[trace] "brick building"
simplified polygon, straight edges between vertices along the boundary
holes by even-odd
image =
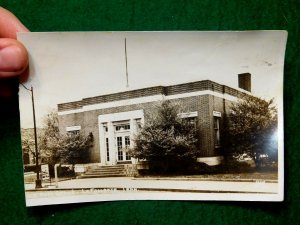
[[[132,138],[146,120],[145,116],[153,107],[159,101],[166,100],[179,102],[187,112],[181,112],[181,116],[189,119],[197,126],[200,132],[200,143],[201,157],[197,160],[212,165],[219,164],[222,159],[222,147],[220,143],[222,136],[221,130],[224,114],[228,112],[232,103],[236,101],[238,97],[245,93],[250,93],[251,85],[251,76],[249,73],[239,74],[239,88],[236,89],[208,80],[199,81],[168,86],[158,86],[116,93],[87,98],[77,101],[59,104],[58,103],[59,126],[62,133],[72,133],[81,132],[86,135],[92,133],[94,137],[94,143],[91,153],[91,161],[103,165],[114,165],[118,163],[124,163],[132,161],[127,153],[121,150],[132,145]]]

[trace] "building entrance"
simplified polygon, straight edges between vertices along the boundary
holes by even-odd
[[[128,150],[130,146],[130,137],[129,133],[125,132],[127,133],[121,134],[117,134],[116,138],[117,154],[117,160],[118,162],[129,161],[131,158],[129,156]]]
[[[131,158],[128,151],[133,144],[131,139],[136,133],[139,128],[140,128],[144,118],[143,110],[138,110],[134,111],[123,112],[110,114],[99,115],[99,131],[100,153],[100,163],[103,165],[115,165],[118,163],[124,163],[131,162]]]

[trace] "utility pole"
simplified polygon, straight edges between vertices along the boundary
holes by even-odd
[[[37,175],[36,184],[36,188],[41,188],[42,186],[42,185],[39,175],[39,161],[38,163],[39,157],[37,156],[39,156],[37,144],[37,135],[36,124],[35,109],[34,100],[33,87],[31,86],[32,105],[33,110],[33,114],[34,130],[35,146],[36,165],[36,171]]]
[[[31,92],[31,96],[32,104],[33,113],[34,131],[35,149],[35,154],[36,168],[36,172],[37,176],[35,186],[36,190],[38,188],[42,188],[42,183],[39,176],[39,155],[37,143],[37,137],[36,120],[35,112],[34,97],[33,88],[31,85],[31,89],[29,89],[25,86],[22,84],[21,84],[25,89]]]

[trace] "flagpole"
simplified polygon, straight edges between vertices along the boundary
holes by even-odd
[[[125,55],[126,69],[126,88],[130,87],[129,86],[128,77],[128,73],[127,58],[127,50],[126,41],[126,37],[125,39]]]

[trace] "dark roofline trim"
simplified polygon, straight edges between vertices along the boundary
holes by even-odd
[[[215,92],[224,94],[228,94],[232,96],[238,97],[244,94],[244,92],[238,90],[209,80],[204,80],[200,81],[192,82],[187,83],[167,86],[157,86],[120,92],[98,96],[85,98],[79,101],[70,102],[58,104],[58,112],[65,111],[83,108],[83,106],[97,104],[110,102],[130,99],[149,96],[158,95],[163,95],[168,96],[185,93],[192,92],[208,90]]]

